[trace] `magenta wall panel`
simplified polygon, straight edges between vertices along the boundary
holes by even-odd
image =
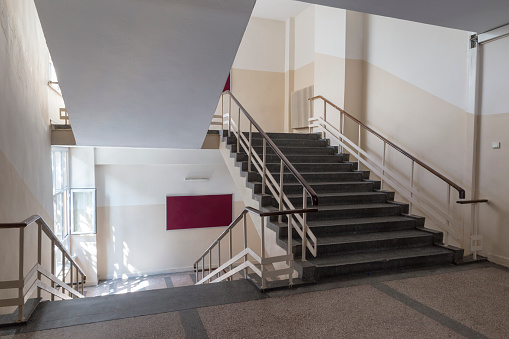
[[[232,194],[214,195],[190,196],[166,196],[166,230],[188,229],[208,227],[227,226],[232,222]]]

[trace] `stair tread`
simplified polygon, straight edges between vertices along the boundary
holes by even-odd
[[[358,181],[343,181],[323,182],[314,182],[309,186],[322,185],[332,185],[336,184],[340,185],[347,184],[367,184],[372,182],[373,181],[360,180]],[[287,182],[289,183],[284,183],[284,186],[301,186],[303,185],[299,182]],[[261,181],[252,181],[252,183],[257,184],[261,184]]]
[[[321,193],[317,194],[319,199],[322,198],[329,197],[333,197],[342,196],[340,197],[347,196],[359,196],[380,195],[386,195],[385,193],[379,192],[371,191],[369,192],[341,192],[333,193],[335,192],[329,193]],[[289,198],[302,198],[302,194],[284,194]]]
[[[446,254],[451,254],[451,251],[435,246],[429,246],[425,247],[386,250],[381,251],[360,253],[318,257],[308,257],[309,262],[318,267],[336,266],[372,262],[419,257]]]

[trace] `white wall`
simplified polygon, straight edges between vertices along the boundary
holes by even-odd
[[[166,231],[165,216],[166,195],[188,195],[233,194],[235,217],[242,210],[244,206],[228,171],[218,150],[159,150],[98,148],[96,152],[96,183],[98,191],[98,225],[97,242],[99,279],[145,274],[152,274],[164,272],[192,270],[193,263],[226,227],[220,227],[184,230]],[[184,181],[187,176],[196,177],[208,177],[209,181]],[[241,241],[241,233],[235,233],[235,250]],[[257,237],[254,228],[250,228],[250,237],[255,244]]]
[[[310,6],[295,17],[295,43],[294,66],[296,70],[314,61],[315,37],[315,6]]]
[[[33,1],[27,0],[0,0],[0,223],[19,222],[35,214],[40,214],[52,228],[53,222],[51,161],[48,97],[48,70],[49,54]],[[18,230],[0,230],[0,281],[18,279]],[[28,273],[36,262],[36,226],[26,229],[25,244],[25,254],[26,262],[24,273]],[[17,297],[16,290],[2,290],[0,297]],[[49,256],[43,256],[43,265],[49,268]],[[0,308],[0,313],[13,311],[8,308]],[[44,241],[42,246],[49,246],[49,242]]]

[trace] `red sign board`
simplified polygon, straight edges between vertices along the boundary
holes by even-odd
[[[166,230],[188,229],[209,227],[228,226],[232,221],[232,194],[214,195],[190,196],[166,196]]]

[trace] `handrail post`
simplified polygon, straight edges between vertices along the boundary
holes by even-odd
[[[51,243],[51,249],[50,253],[51,257],[51,272],[55,277],[55,269],[56,271],[55,264],[56,259],[55,254],[55,242],[52,238]],[[51,287],[54,288],[55,288],[55,284],[53,280],[51,282]],[[51,301],[54,301],[54,297],[55,297],[53,293],[51,293]]]
[[[42,265],[42,224],[38,222],[37,224],[38,226],[38,265]],[[39,286],[37,289],[37,298],[41,298],[41,289]],[[42,277],[40,271],[38,269],[37,278],[40,282]]]
[[[209,263],[208,274],[209,276],[212,272],[212,249],[210,249],[209,252]],[[209,277],[208,281],[210,284],[212,277]]]
[[[250,123],[249,132],[249,145],[248,162],[248,172],[251,172],[252,156],[252,123]]]
[[[327,122],[326,115],[326,109],[327,103],[324,99],[323,102],[324,100],[324,121]]]
[[[65,271],[65,253],[64,251],[60,251],[62,252],[62,281],[65,285],[65,276],[66,278]],[[62,288],[62,293],[65,294],[65,289],[62,285],[61,290]]]
[[[293,259],[294,261],[293,254],[293,228],[292,223],[293,215],[289,214],[288,216],[287,214],[288,220],[288,253],[290,257],[288,264],[289,268],[293,269]],[[293,284],[293,270],[291,270],[291,271],[288,276],[290,288]]]
[[[243,224],[244,242],[244,250],[247,249],[248,245],[247,232],[247,214],[244,214],[243,219]],[[244,278],[248,279],[247,278],[248,272],[247,267],[244,270]],[[248,258],[246,253],[246,255],[244,257],[244,263],[246,263]]]
[[[263,158],[262,183],[262,195],[265,194],[266,178],[266,141],[267,140],[263,139]]]
[[[203,280],[204,279],[205,265],[205,253],[202,257],[202,275],[200,280]]]
[[[227,118],[229,118],[228,129],[228,136],[231,136],[231,124],[232,120],[231,105],[231,95],[229,95],[229,109],[228,113],[229,117]]]
[[[241,111],[240,107],[238,110],[238,115],[237,132],[237,153],[241,152],[240,151],[240,142],[241,134],[240,123],[241,115],[240,117]]]
[[[223,135],[224,131],[224,94],[221,94],[221,126],[221,135]]]
[[[303,212],[303,228],[302,247],[302,261],[306,261],[307,240],[307,214]],[[303,188],[303,209],[307,209],[307,197],[305,188]]]
[[[74,279],[73,266],[74,266],[71,260],[70,263],[70,285],[71,289],[74,289]],[[71,298],[74,298],[74,294],[70,293]]]
[[[450,192],[451,186],[452,185],[448,184],[447,195],[447,214],[448,218],[450,215]],[[450,222],[449,218],[448,219],[447,217],[446,223],[448,228],[450,227]],[[448,246],[449,245],[448,236],[446,239],[447,242],[444,244]]]
[[[24,288],[24,231],[24,227],[19,227],[19,264],[18,268],[19,272],[18,277],[19,286],[18,293],[19,302],[18,307],[18,320],[19,322],[23,321],[24,296],[23,292]]]
[[[229,235],[229,260],[231,260],[233,256],[232,239],[232,231],[230,228]],[[233,265],[231,264],[230,263],[229,270],[230,272],[233,268]],[[230,276],[229,281],[233,280],[233,276]]]
[[[477,220],[478,216],[478,208],[479,204],[477,203],[475,203],[473,207],[473,233],[474,239],[477,239],[478,233],[478,224]],[[478,250],[477,250],[478,243],[476,243],[477,246],[476,246],[474,251],[472,251],[473,255],[473,260],[477,260],[477,254]],[[472,239],[471,241],[471,247],[472,245]]]
[[[283,182],[284,174],[284,165],[283,160],[281,160],[280,165],[280,184],[279,189],[280,187],[279,202],[279,211],[282,211],[283,209],[283,188],[284,180]],[[282,215],[279,215],[278,218],[278,222],[281,223],[282,221]]]
[[[413,196],[413,190],[414,176],[414,172],[415,162],[416,161],[412,160],[411,172],[410,185],[410,198],[414,197]],[[409,206],[409,211],[410,215],[412,213],[413,205],[412,201],[410,199]]]
[[[381,190],[383,190],[383,185],[384,183],[383,178],[385,174],[385,168],[386,150],[386,142],[384,141],[383,153],[382,160],[382,169],[381,186]]]
[[[262,276],[264,276],[265,268],[263,263],[265,258],[265,217],[262,216],[261,219],[261,261],[262,285],[262,289],[265,289],[266,283],[266,279]]]
[[[218,253],[218,267],[217,265],[218,269],[221,265],[221,252],[220,239],[217,243]],[[217,277],[220,277],[221,275],[221,271],[218,271]]]

